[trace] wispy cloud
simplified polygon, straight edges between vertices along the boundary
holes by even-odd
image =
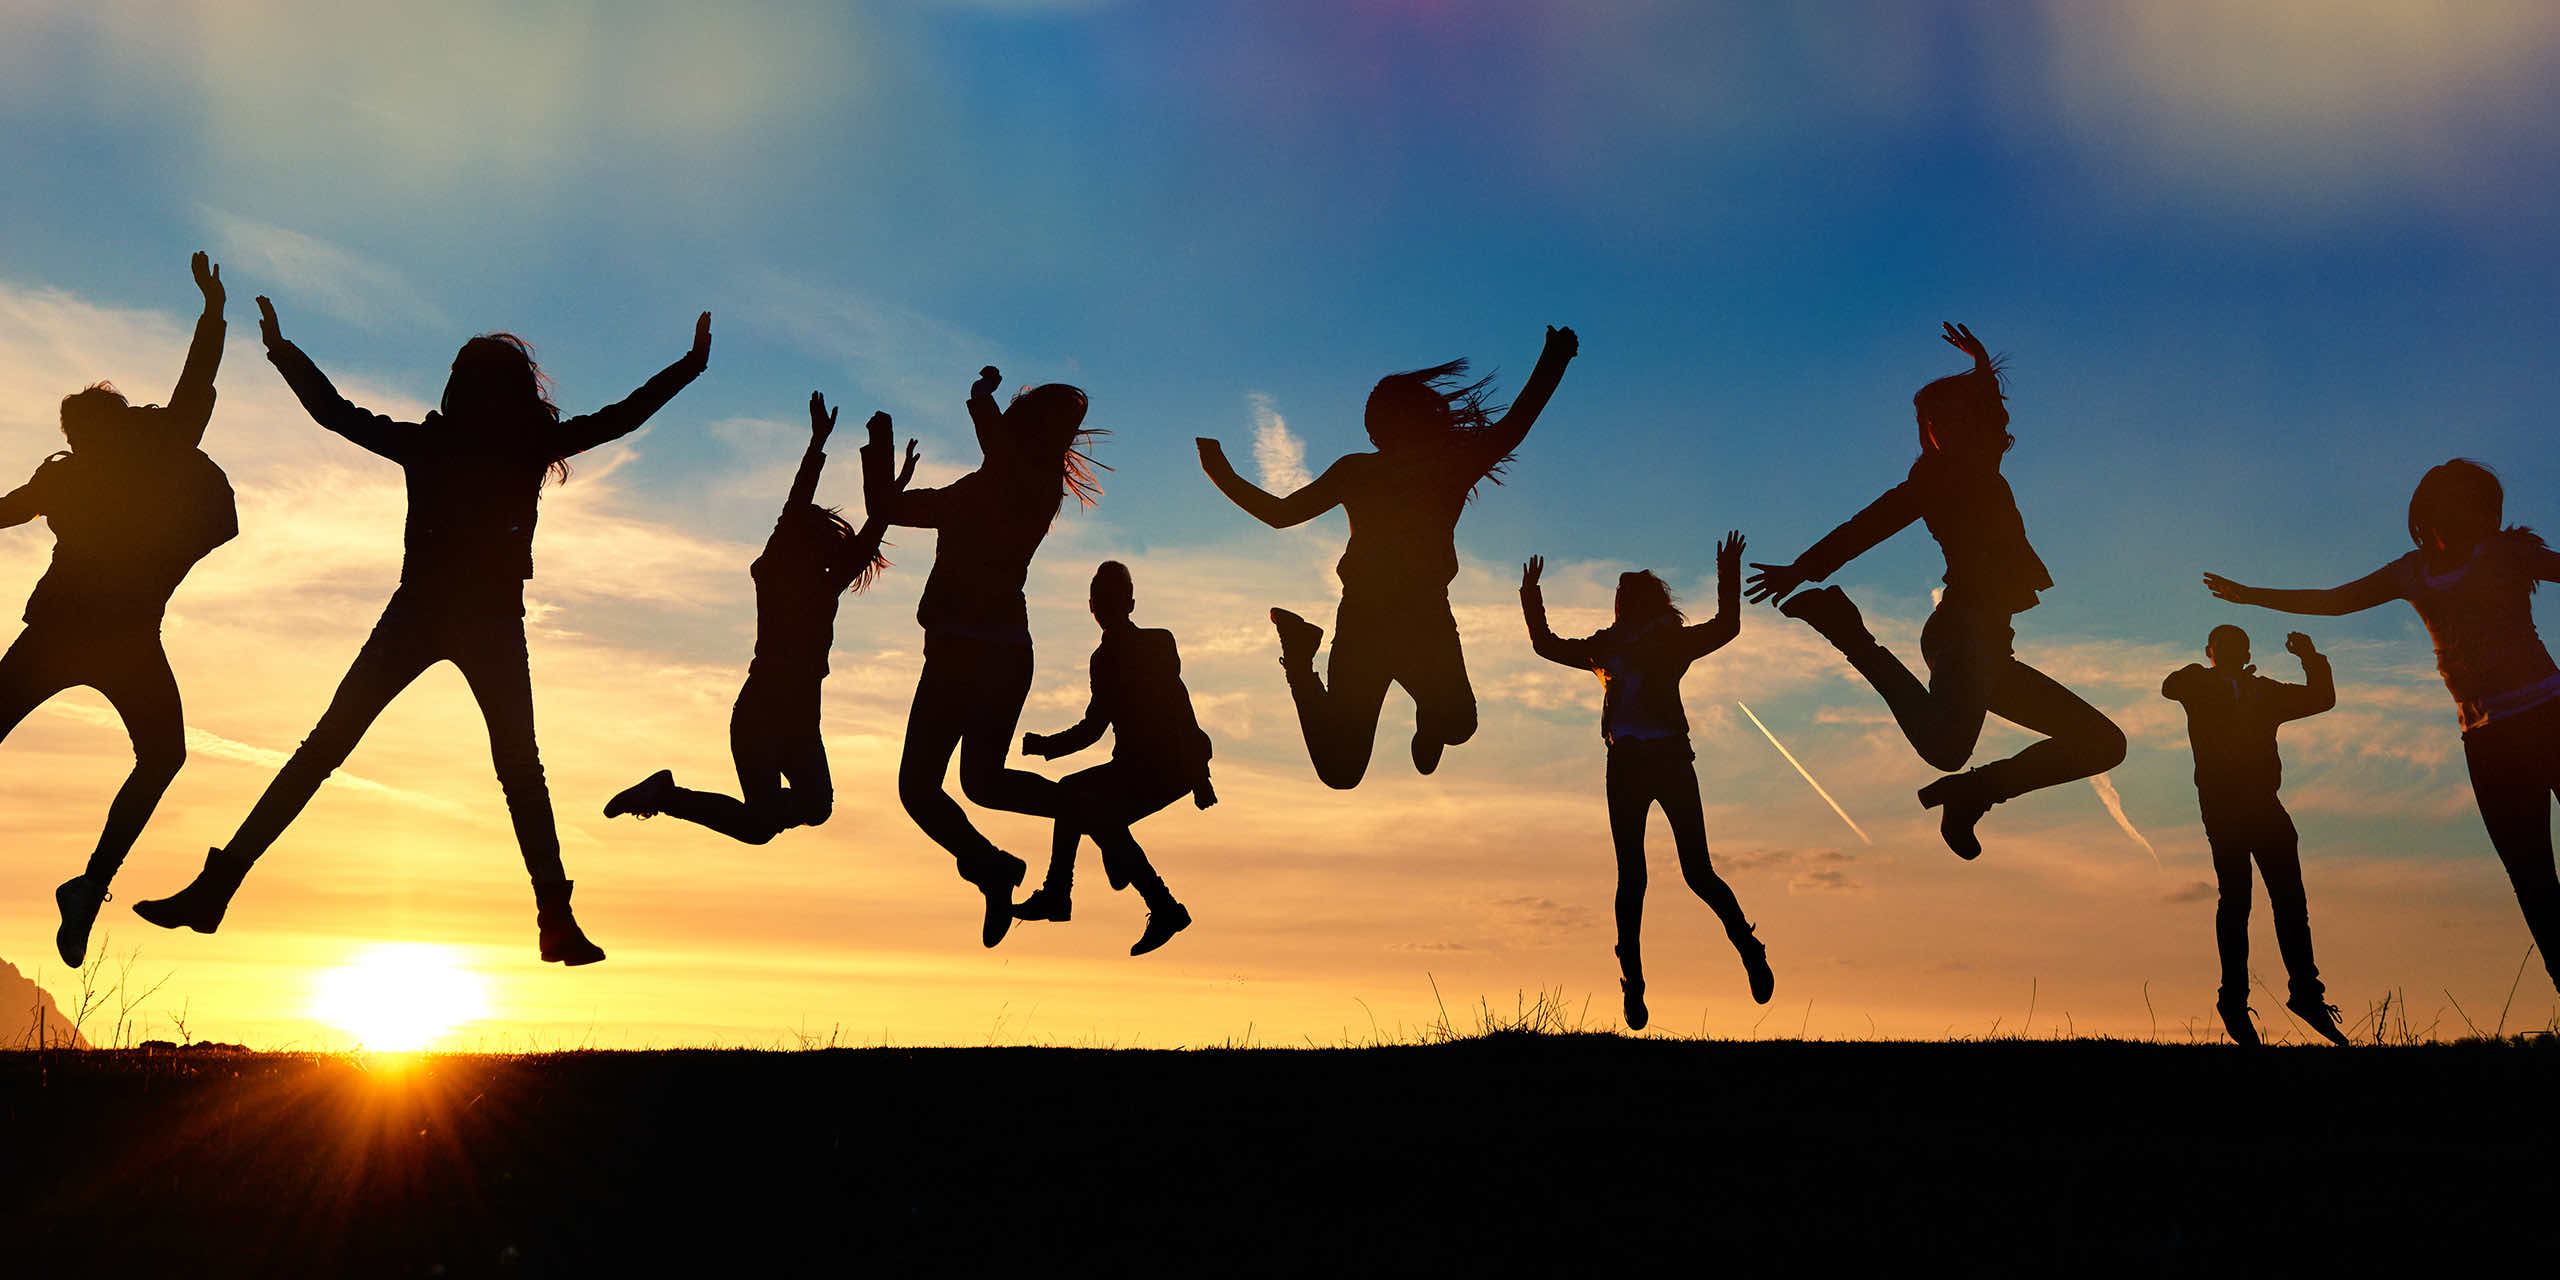
[[[368,330],[453,328],[450,318],[399,271],[351,249],[319,237],[206,206],[201,208],[230,281],[253,277],[261,282],[257,290],[280,298],[279,311],[289,314],[296,303],[305,303],[329,315]]]
[[[1247,398],[1254,430],[1254,454],[1262,488],[1275,493],[1287,494],[1307,485],[1312,478],[1305,465],[1305,445],[1291,430],[1270,395],[1259,391],[1248,393]]]

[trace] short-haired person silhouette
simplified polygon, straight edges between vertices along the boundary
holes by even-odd
[[[2560,876],[2555,875],[2550,813],[2554,790],[2560,788],[2560,673],[2534,626],[2531,597],[2540,582],[2560,582],[2560,559],[2530,527],[2503,525],[2503,489],[2493,471],[2469,459],[2454,459],[2428,470],[2411,497],[2405,526],[2416,549],[2354,581],[2328,589],[2257,589],[2208,572],[2202,582],[2219,599],[2297,614],[2338,617],[2402,599],[2414,606],[2434,641],[2437,665],[2456,706],[2470,781],[2489,837],[2504,866],[2530,931],[2556,987],[2560,987]]]
[[[1597,674],[1604,689],[1601,735],[1607,746],[1607,808],[1618,872],[1615,911],[1625,1019],[1632,1030],[1647,1025],[1640,936],[1647,871],[1643,845],[1648,812],[1659,803],[1671,828],[1684,880],[1718,917],[1743,963],[1754,1001],[1767,1004],[1775,985],[1765,951],[1734,894],[1712,867],[1704,827],[1702,804],[1679,683],[1690,664],[1732,642],[1740,630],[1739,569],[1744,539],[1731,531],[1717,548],[1718,610],[1709,621],[1689,626],[1664,582],[1648,570],[1624,573],[1618,581],[1613,624],[1585,638],[1561,640],[1548,627],[1540,581],[1544,559],[1535,555],[1524,565],[1520,593],[1532,647],[1542,658]]]
[[[956,750],[964,795],[984,808],[1057,817],[1057,783],[1006,763],[1034,671],[1024,589],[1029,564],[1070,491],[1089,507],[1101,493],[1078,446],[1098,433],[1084,427],[1088,398],[1074,386],[1050,383],[1025,389],[1001,410],[993,398],[1002,376],[988,365],[972,387],[966,404],[984,459],[976,470],[941,488],[900,490],[889,475],[889,422],[875,416],[862,458],[867,519],[938,530],[935,558],[917,612],[925,633],[925,660],[909,714],[898,779],[900,801],[922,830],[955,857],[957,871],[984,895],[982,944],[995,947],[1013,922],[1011,890],[1023,879],[1025,863],[987,840],[943,787]]]
[[[1998,364],[1968,328],[1948,323],[1941,336],[1975,361],[1973,370],[1930,382],[1913,397],[1921,450],[1906,478],[1788,565],[1755,564],[1748,595],[1755,601],[1778,600],[1781,613],[1807,623],[1833,644],[1884,699],[1908,741],[1931,767],[1947,771],[1963,769],[1975,750],[1987,714],[2047,736],[2008,758],[1941,778],[1918,791],[1924,807],[1942,807],[1941,836],[1957,855],[1970,860],[1982,850],[1973,828],[1992,806],[2025,793],[2100,774],[2123,761],[2127,744],[2121,729],[2088,702],[2014,656],[2012,617],[2034,606],[2053,582],[2026,537],[2013,494],[1999,467],[2012,442]],[[1946,556],[1945,591],[1921,632],[1921,652],[1930,677],[1925,686],[1873,638],[1854,604],[1836,586],[1798,592],[1804,582],[1822,580],[1916,520],[1924,523]]]
[[[1477,710],[1447,592],[1457,570],[1455,526],[1479,483],[1498,476],[1548,402],[1579,345],[1572,328],[1549,328],[1538,363],[1507,412],[1486,405],[1488,379],[1461,384],[1466,360],[1390,375],[1376,383],[1365,406],[1366,429],[1377,451],[1344,455],[1310,483],[1285,496],[1274,496],[1238,475],[1214,438],[1196,440],[1203,469],[1222,492],[1249,514],[1275,528],[1293,527],[1341,506],[1351,522],[1348,545],[1336,568],[1343,587],[1333,646],[1323,678],[1313,668],[1324,630],[1285,608],[1269,611],[1312,764],[1325,785],[1342,790],[1356,786],[1367,769],[1388,685],[1403,685],[1416,704],[1411,758],[1421,774],[1434,772],[1445,748],[1469,741],[1478,726]]]
[[[670,770],[661,770],[613,797],[602,810],[607,819],[629,813],[645,818],[661,813],[700,825],[745,843],[764,844],[789,827],[822,825],[832,813],[833,790],[820,725],[821,693],[839,600],[848,589],[861,592],[888,563],[879,555],[886,522],[873,515],[859,528],[813,500],[837,414],[814,392],[810,400],[811,437],[773,530],[750,570],[756,597],[757,635],[754,659],[732,710],[730,744],[743,798],[678,787]],[[916,451],[912,441],[895,484],[903,489],[914,471]]]
[[[2227,623],[2212,629],[2205,649],[2210,665],[2188,664],[2163,679],[2161,694],[2185,707],[2201,815],[2219,885],[2215,927],[2221,970],[2218,1010],[2234,1042],[2259,1044],[2248,1006],[2248,963],[2252,860],[2264,878],[2279,948],[2289,979],[2287,1007],[2324,1038],[2345,1044],[2315,965],[2296,828],[2280,801],[2281,762],[2276,739],[2280,724],[2330,710],[2336,703],[2331,665],[2303,632],[2288,633],[2286,647],[2304,667],[2305,684],[2287,684],[2256,674],[2248,634]]]
[[[1072,727],[1053,735],[1024,734],[1022,752],[1051,760],[1092,747],[1107,728],[1114,735],[1111,760],[1061,779],[1052,855],[1043,885],[1013,909],[1016,919],[1064,922],[1070,919],[1073,869],[1081,836],[1090,835],[1100,850],[1112,888],[1136,887],[1150,914],[1142,936],[1129,950],[1133,956],[1154,951],[1193,921],[1185,906],[1174,899],[1130,831],[1131,825],[1188,795],[1204,810],[1216,801],[1209,779],[1210,738],[1200,729],[1183,680],[1176,640],[1169,630],[1138,627],[1133,621],[1134,587],[1126,565],[1108,560],[1097,568],[1090,585],[1090,608],[1104,635],[1090,662],[1090,699],[1084,716]]]
[[[168,599],[195,563],[238,532],[231,491],[221,471],[199,448],[215,402],[215,375],[223,352],[225,291],[217,268],[199,251],[190,264],[204,303],[177,386],[167,406],[132,406],[110,384],[100,383],[64,398],[59,409],[67,450],[50,456],[26,483],[0,499],[0,528],[46,518],[56,542],[50,566],[27,601],[24,629],[0,659],[0,738],[39,705],[65,689],[86,685],[106,697],[126,726],[135,757],[83,872],[57,888],[57,950],[66,965],[82,964],[95,915],[127,853],[186,759],[181,697],[159,634]]]
[[[530,347],[512,334],[492,333],[470,339],[456,353],[438,410],[410,425],[350,404],[299,347],[284,338],[268,298],[260,297],[261,332],[269,358],[316,423],[403,467],[408,500],[400,583],[315,727],[282,768],[227,845],[209,851],[204,868],[191,883],[169,898],[135,904],[137,914],[159,926],[214,933],[250,866],[281,835],[389,703],[435,662],[451,661],[460,669],[486,721],[494,766],[536,897],[539,951],[542,960],[580,966],[605,958],[576,922],[536,740],[522,602],[542,486],[548,478],[566,479],[568,457],[634,431],[704,370],[710,345],[710,313],[698,317],[690,350],[624,400],[587,415],[561,420]]]

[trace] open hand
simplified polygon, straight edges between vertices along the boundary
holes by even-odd
[[[1942,339],[1974,359],[1977,370],[1987,370],[1992,366],[1992,360],[1984,344],[1965,325],[1949,322],[1942,324]]]
[[[211,263],[206,252],[198,251],[191,257],[191,270],[195,281],[209,308],[218,310],[225,304],[226,292],[219,276],[219,265]]]
[[[823,442],[830,436],[837,422],[837,410],[827,407],[822,393],[813,391],[810,401],[811,430],[814,441]]]
[[[2203,575],[2202,583],[2215,598],[2238,603],[2249,603],[2248,597],[2253,590],[2220,575],[2208,572]]]
[[[1792,564],[1776,565],[1754,562],[1752,566],[1755,571],[1746,579],[1746,595],[1752,602],[1765,602],[1782,599],[1800,588],[1806,580],[1806,576]]]
[[[705,311],[698,316],[689,355],[698,362],[707,363],[711,340],[711,312]]]
[[[1578,355],[1578,337],[1572,328],[1548,326],[1546,330],[1545,354],[1560,359],[1570,359]]]
[[[902,490],[908,486],[917,467],[919,456],[918,444],[914,439],[910,439],[907,444],[902,467],[896,478],[895,484]]]
[[[1534,555],[1524,564],[1520,590],[1524,593],[1534,590],[1538,590],[1544,565],[1543,556]]]
[[[1721,573],[1729,573],[1739,568],[1741,555],[1747,545],[1744,537],[1737,531],[1730,531],[1718,545],[1716,553],[1718,568]]]
[[[2285,650],[2299,658],[2306,658],[2317,655],[2318,651],[2310,637],[2304,633],[2296,631],[2288,633],[2285,643]]]
[[[260,314],[259,326],[262,342],[271,349],[284,344],[276,314],[269,298],[262,295],[255,298]]]

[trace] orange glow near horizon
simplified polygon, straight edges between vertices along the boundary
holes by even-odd
[[[382,1053],[424,1049],[457,1027],[486,1017],[488,1006],[483,978],[458,962],[452,949],[432,944],[394,943],[370,946],[356,953],[347,963],[318,975],[310,1016],[357,1038],[365,1048]]]

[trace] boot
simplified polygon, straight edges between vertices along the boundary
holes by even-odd
[[[1024,879],[1026,864],[1020,859],[990,846],[982,852],[961,862],[960,871],[963,878],[979,888],[985,899],[985,911],[982,922],[982,945],[990,949],[999,944],[1007,933],[1014,918],[1011,891]]]
[[[572,967],[595,963],[606,958],[606,953],[586,936],[574,916],[570,903],[574,881],[562,880],[554,882],[537,882],[534,887],[536,900],[540,959],[545,962],[556,962]]]
[[[1919,790],[1917,796],[1924,807],[1942,807],[1941,834],[1947,846],[1961,858],[1972,861],[1983,849],[1973,828],[1998,801],[1985,793],[1976,770],[1945,776]]]
[[[1748,977],[1751,993],[1756,1003],[1767,1004],[1773,996],[1774,976],[1767,962],[1765,945],[1758,941],[1754,927],[1746,925],[1729,936],[1739,955]]]
[[[107,898],[106,886],[83,874],[64,883],[56,889],[56,898],[61,920],[57,933],[57,950],[64,963],[75,970],[82,966],[91,930],[100,906]]]
[[[653,817],[663,809],[666,793],[675,786],[671,771],[661,770],[613,796],[604,807],[603,816],[610,818],[630,814],[644,818]]]
[[[1013,919],[1025,921],[1069,922],[1071,915],[1071,900],[1067,889],[1044,886],[1011,908]]]
[[[204,869],[182,890],[164,899],[135,902],[134,912],[149,923],[168,929],[184,927],[206,934],[215,933],[253,861],[239,858],[217,848],[209,850]]]
[[[2249,1008],[2245,1001],[2234,1001],[2226,1000],[2219,1003],[2217,1007],[2227,1032],[2235,1044],[2246,1047],[2256,1047],[2261,1043],[2252,1021]]]
[[[1777,607],[1781,614],[1804,622],[1844,652],[1876,644],[1855,604],[1835,585],[1794,593]]]
[[[1621,982],[1624,1020],[1631,1031],[1642,1031],[1649,1022],[1649,1012],[1644,1001],[1645,981],[1631,970],[1625,948],[1619,947],[1616,952],[1621,964],[1622,974]]]
[[[1168,900],[1160,907],[1150,912],[1147,925],[1140,939],[1129,949],[1132,956],[1143,955],[1159,948],[1192,923],[1192,916],[1180,903]]]
[[[1314,658],[1322,643],[1324,632],[1323,628],[1286,609],[1274,607],[1268,613],[1278,633],[1282,650],[1281,665],[1291,672],[1312,671]]]

